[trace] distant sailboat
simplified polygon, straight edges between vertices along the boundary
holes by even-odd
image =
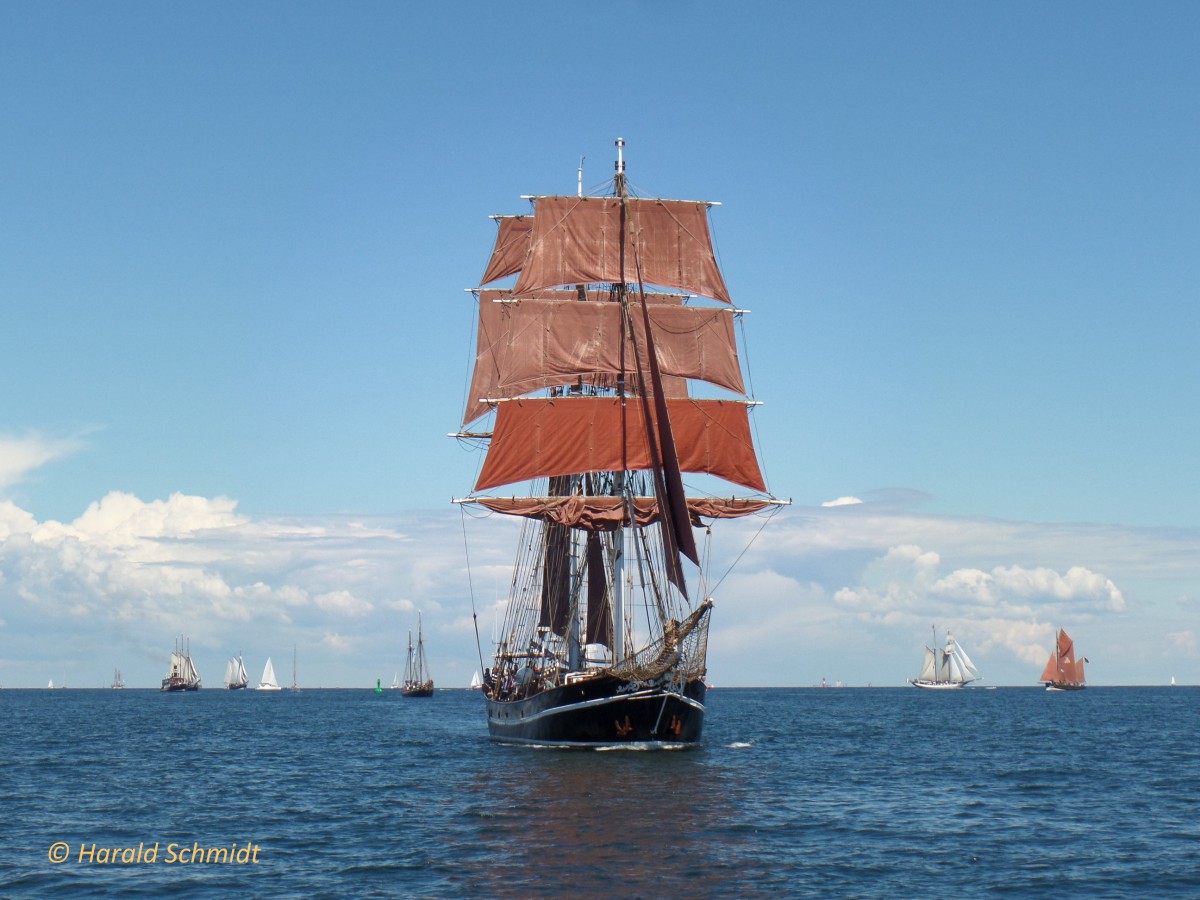
[[[909,680],[912,685],[919,688],[941,690],[960,688],[981,677],[974,665],[964,650],[947,630],[945,649],[937,650],[936,625],[933,629],[933,646],[926,646],[922,668],[917,678]]]
[[[428,671],[424,649],[420,613],[419,615],[418,641],[415,650],[409,633],[408,652],[406,666],[406,675],[401,691],[403,697],[431,697],[433,693],[434,683]]]
[[[125,683],[123,680],[120,670],[114,670],[114,678],[110,688],[114,689],[121,689],[125,688]]]
[[[48,685],[48,689],[55,689],[55,686],[52,679],[50,679]]]
[[[293,691],[299,691],[300,688],[297,681],[296,672],[296,649],[294,645],[293,662],[293,677],[290,689]]]
[[[227,667],[224,682],[229,690],[246,689],[248,684],[248,676],[240,653],[237,657],[230,658],[227,663]]]
[[[277,682],[271,659],[269,657],[264,668],[263,675],[257,690],[264,691],[278,691],[282,689]]]
[[[470,690],[481,690],[483,686],[483,681],[479,672],[477,670],[473,675],[469,687]]]
[[[1062,691],[1081,690],[1086,687],[1084,668],[1084,663],[1089,661],[1085,658],[1077,658],[1073,642],[1065,630],[1058,629],[1055,647],[1039,680],[1044,681],[1047,691]]]
[[[389,685],[389,689],[399,690],[402,686],[399,680],[398,672],[394,672],[393,680],[391,684]]]
[[[171,655],[171,667],[168,673],[162,680],[160,690],[167,692],[197,691],[201,685],[201,679],[190,655],[190,640],[183,636],[177,639],[175,648]]]

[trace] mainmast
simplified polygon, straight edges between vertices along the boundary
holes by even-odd
[[[628,196],[623,155],[624,140],[619,136],[615,143],[617,150],[614,183],[616,195],[621,200],[620,233],[619,237],[621,278],[617,288],[619,301],[622,311],[621,323],[620,368],[616,383],[617,394],[623,409],[621,420],[623,433],[621,443],[622,448],[627,447],[625,410],[626,387],[625,379],[626,363],[625,356],[626,340],[625,329],[628,318],[628,302],[625,271],[626,224],[625,205]],[[614,536],[613,587],[613,635],[612,662],[617,663],[624,659],[624,627],[626,599],[625,553],[626,539],[626,527],[617,527]],[[630,524],[634,521],[632,496],[627,496],[625,475],[628,465],[627,458],[615,475],[615,492],[628,506]]]

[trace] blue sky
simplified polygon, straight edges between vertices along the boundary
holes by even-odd
[[[156,684],[175,634],[188,633],[206,684],[218,683],[228,654],[243,651],[251,670],[298,647],[302,682],[345,686],[389,679],[422,609],[435,678],[463,685],[477,667],[470,590],[486,642],[513,541],[509,523],[461,519],[450,498],[467,494],[478,460],[447,437],[463,407],[473,325],[471,298],[495,235],[488,214],[524,211],[521,194],[573,192],[581,156],[588,187],[611,177],[614,138],[625,137],[630,180],[642,195],[721,201],[712,220],[724,276],[746,317],[747,360],[758,400],[755,423],[771,490],[795,502],[758,536],[741,523],[716,528],[714,552],[727,563],[751,546],[719,588],[710,652],[711,678],[721,684],[899,683],[915,673],[930,624],[952,628],[992,684],[1033,683],[1058,625],[1073,633],[1098,684],[1200,682],[1200,361],[1200,174],[1200,9],[1189,3],[823,3],[401,4],[395,3],[7,4],[0,8],[0,380],[0,685],[103,684],[119,666],[132,685]],[[464,574],[464,530],[471,544],[472,579]]]

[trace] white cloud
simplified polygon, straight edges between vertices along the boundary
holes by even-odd
[[[864,503],[861,499],[851,496],[843,496],[831,501],[826,501],[822,503],[822,507],[829,508],[845,506],[858,505]]]
[[[77,451],[81,445],[80,438],[51,439],[35,433],[31,433],[21,437],[0,434],[0,491],[22,481],[28,473],[56,459],[61,458]]]
[[[1169,633],[1166,637],[1171,648],[1176,651],[1188,656],[1195,656],[1200,649],[1200,641],[1198,641],[1196,633],[1190,629]]]
[[[30,658],[92,659],[99,679],[117,664],[128,674],[136,672],[131,656],[155,660],[138,683],[151,683],[174,634],[189,634],[207,680],[234,651],[280,656],[299,644],[302,683],[359,684],[402,666],[404,636],[421,609],[431,654],[465,677],[478,666],[473,604],[485,655],[506,601],[519,522],[497,517],[467,524],[471,568],[467,570],[460,517],[454,513],[409,514],[394,520],[333,516],[305,519],[258,519],[239,513],[235,500],[177,494],[153,501],[111,492],[70,522],[40,521],[11,502],[0,501],[0,596],[5,644]],[[758,520],[719,522],[712,529],[714,616],[709,660],[719,684],[813,684],[824,675],[854,683],[899,683],[914,671],[931,624],[954,630],[993,683],[1028,683],[1040,672],[1057,626],[1065,625],[1098,664],[1092,671],[1113,680],[1117,665],[1136,666],[1126,638],[1135,633],[1142,658],[1173,659],[1172,673],[1194,681],[1180,661],[1200,658],[1196,635],[1177,624],[1199,595],[1195,532],[923,517],[867,503],[836,508],[793,508],[760,531]],[[66,664],[25,678],[0,670],[3,684],[42,684]]]

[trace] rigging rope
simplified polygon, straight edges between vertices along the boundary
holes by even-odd
[[[714,594],[723,582],[737,565],[745,554],[761,534],[763,530],[769,522],[782,507],[773,507],[769,513],[762,516],[763,521],[759,528],[713,587],[711,592]]]
[[[473,583],[469,558],[469,544],[467,539],[465,517],[464,504],[459,504],[464,544],[464,554],[466,558],[466,564],[469,594],[476,637],[477,651],[480,663],[481,673],[484,668],[482,654],[474,596]]]

